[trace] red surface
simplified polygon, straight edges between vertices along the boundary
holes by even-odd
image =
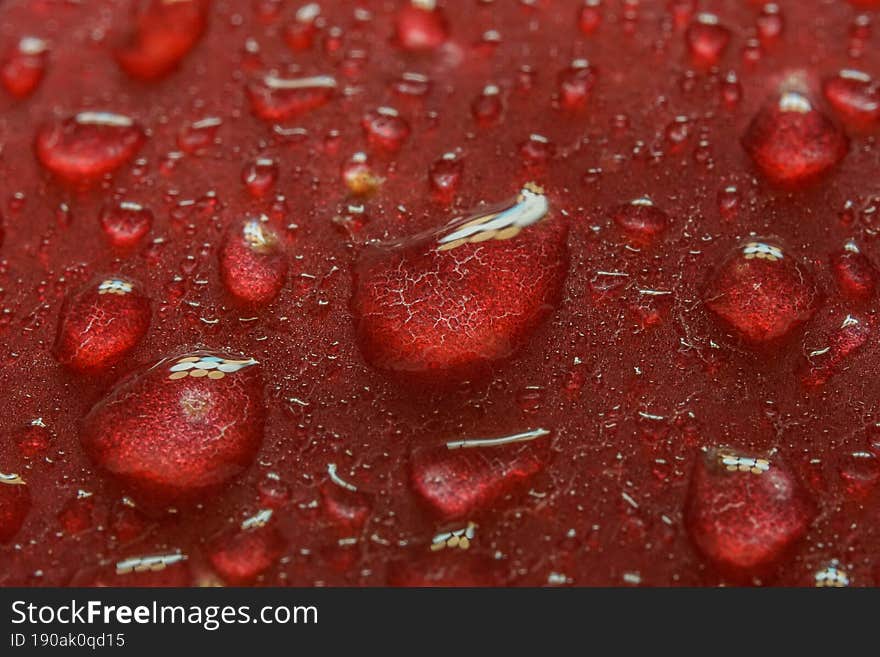
[[[446,0],[430,19],[396,1],[321,2],[320,18],[298,11],[304,3],[216,0],[207,8],[122,1],[9,0],[0,7],[0,199],[2,207],[0,266],[0,471],[25,483],[0,483],[0,584],[292,584],[687,585],[812,583],[832,563],[851,585],[880,585],[880,347],[876,322],[880,224],[876,92],[880,66],[877,2],[780,1],[778,12],[757,2],[688,1]],[[53,353],[63,302],[99,276],[136,280],[153,308],[149,330],[115,365],[97,373],[81,374],[60,364]],[[428,265],[440,252],[415,252],[410,240],[517,195],[529,180],[545,188],[549,216],[512,239],[462,245],[446,255],[474,255],[469,271]],[[424,370],[441,330],[422,323],[415,341],[374,290],[363,296],[378,312],[365,337],[356,273],[378,250],[406,281],[436,275],[439,287],[417,294],[425,312],[473,328],[444,336],[445,360],[427,376],[408,377],[401,370]],[[180,405],[181,381],[197,394],[212,379],[123,379],[127,375],[199,347],[260,363],[218,381],[234,391],[208,390],[215,412],[200,423]],[[538,428],[551,431],[530,443],[470,448],[433,462],[429,491],[418,483],[427,451],[449,442],[500,437]],[[763,258],[731,275],[729,257],[751,241],[782,248],[782,270]],[[770,465],[761,473],[718,470],[718,446]],[[130,117],[131,126],[76,126],[69,119],[86,110]],[[792,91],[808,100],[809,112],[781,116],[777,99]],[[259,248],[240,233],[250,219],[273,233]],[[251,529],[241,523],[270,507],[271,525]],[[239,387],[234,377],[258,369],[262,382]],[[540,255],[565,252],[559,271]],[[630,209],[647,196],[658,212]],[[122,405],[117,385],[134,386]],[[376,239],[409,247],[366,246]],[[780,480],[795,493],[778,498]]]

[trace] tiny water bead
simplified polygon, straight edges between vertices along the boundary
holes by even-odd
[[[774,101],[763,106],[752,120],[742,140],[743,147],[759,170],[772,181],[783,184],[797,184],[812,180],[831,170],[848,153],[849,145],[847,137],[831,119],[814,106],[807,97],[797,92],[790,91],[782,94]]]
[[[752,571],[772,564],[806,533],[814,514],[814,507],[794,476],[777,457],[751,455],[727,448],[711,448],[698,458],[692,475],[685,513],[686,524],[691,538],[698,549],[718,567],[735,571]]]
[[[130,76],[145,80],[150,80],[164,76],[174,70],[199,41],[207,26],[209,0],[149,0],[136,4],[132,18],[132,29],[125,42],[117,50],[115,54],[120,67]]]
[[[712,275],[704,293],[704,303],[711,312],[745,339],[754,343],[768,342],[781,338],[812,316],[818,301],[819,294],[807,269],[777,243],[769,241],[750,241],[734,249]]]
[[[298,116],[326,105],[336,93],[337,85],[335,78],[329,75],[318,75],[294,78],[286,78],[270,73],[247,85],[246,90],[252,110],[256,116],[267,121],[280,121]]]
[[[420,447],[414,450],[410,458],[411,484],[415,492],[436,515],[446,518],[462,517],[487,508],[498,499],[543,469],[549,460],[549,430],[536,429],[501,437],[452,441],[433,447]]]
[[[130,248],[141,242],[151,229],[154,217],[152,211],[138,203],[130,201],[123,201],[104,207],[101,211],[99,221],[104,234],[107,239],[113,246],[121,248]]]
[[[163,504],[175,500],[187,500],[205,494],[240,474],[252,461],[262,441],[265,415],[262,378],[257,360],[203,351],[196,351],[164,359],[123,379],[89,411],[81,423],[80,438],[83,448],[96,464],[119,480],[147,503]]]
[[[0,64],[0,81],[8,92],[14,97],[19,99],[28,97],[37,89],[45,74],[48,62],[49,50],[47,42],[37,37],[28,36],[20,39],[17,44],[10,49]]]
[[[117,363],[137,345],[148,331],[151,321],[151,302],[134,281],[119,277],[107,277],[93,282],[66,299],[59,316],[58,326],[53,351],[58,362],[73,370],[80,372],[100,372]]]
[[[142,127],[128,116],[105,111],[83,111],[71,117],[51,121],[38,130],[35,144],[36,154],[42,165],[58,177],[74,182],[89,182],[114,171],[131,160],[144,144],[146,136]]]
[[[29,489],[24,479],[18,474],[0,472],[0,544],[8,542],[14,538],[21,528],[27,518],[31,505],[31,498]]]
[[[558,302],[567,269],[567,222],[550,208],[549,199],[539,187],[528,183],[515,199],[452,220],[443,228],[397,242],[371,246],[364,251],[355,269],[355,287],[352,304],[361,347],[366,358],[379,369],[402,373],[444,375],[462,374],[480,363],[510,356]]]
[[[254,305],[263,305],[275,298],[283,285],[287,274],[287,259],[281,245],[281,240],[275,231],[271,228],[267,216],[248,219],[239,225],[234,225],[230,230],[221,247],[219,256],[221,277],[226,290],[241,302]]]

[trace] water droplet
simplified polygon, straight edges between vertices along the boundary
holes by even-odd
[[[713,448],[698,458],[694,468],[685,512],[687,528],[693,541],[702,553],[720,567],[735,570],[753,570],[769,565],[776,561],[797,541],[804,535],[813,517],[813,506],[793,476],[777,458],[749,455],[725,448]]]
[[[343,165],[341,174],[344,182],[349,191],[356,196],[367,196],[375,193],[385,181],[373,168],[366,153],[362,152],[357,152]]]
[[[814,179],[830,170],[845,156],[848,150],[848,140],[839,127],[820,111],[804,96],[795,92],[785,92],[775,101],[763,107],[752,120],[742,140],[743,146],[761,172],[775,182],[787,184],[799,183]]]
[[[200,39],[207,25],[208,3],[203,0],[150,0],[144,3],[138,3],[133,19],[134,27],[126,43],[116,51],[116,58],[120,66],[131,76],[147,80],[161,77],[174,70]]]
[[[258,157],[247,162],[242,171],[242,180],[248,192],[255,198],[260,198],[266,195],[275,185],[277,181],[279,171],[277,162],[273,159],[268,157]]]
[[[474,512],[485,509],[543,469],[549,458],[549,432],[543,428],[495,438],[453,441],[438,446],[417,448],[411,455],[411,483],[416,494],[439,516],[445,518],[464,517]]]
[[[717,16],[707,13],[700,13],[685,31],[685,38],[688,49],[694,60],[701,64],[707,65],[717,63],[721,58],[729,43],[731,36],[730,30],[720,23]]]
[[[558,94],[562,106],[569,109],[576,109],[584,106],[589,99],[597,80],[597,71],[586,59],[576,59],[558,75]]]
[[[215,571],[229,584],[238,585],[250,584],[273,565],[283,553],[286,546],[284,539],[275,525],[271,511],[264,511],[257,514],[252,518],[244,521],[240,527],[222,534],[211,540],[206,549],[208,560]]]
[[[222,119],[218,117],[207,117],[186,125],[181,131],[177,139],[178,146],[182,152],[194,155],[204,155],[210,148],[214,146],[217,140],[217,134],[222,123]]]
[[[445,374],[462,373],[482,362],[506,357],[516,350],[558,300],[567,271],[567,222],[550,208],[549,201],[540,189],[529,183],[515,199],[456,218],[443,228],[399,242],[374,245],[363,252],[356,269],[356,286],[352,302],[363,352],[376,367],[397,372]]]
[[[67,501],[58,514],[58,520],[62,530],[66,535],[74,535],[85,531],[92,528],[93,524],[93,514],[95,506],[95,502],[92,494],[85,491],[80,490],[78,495]]]
[[[21,39],[8,53],[0,65],[0,81],[8,92],[16,98],[25,98],[33,93],[43,78],[47,66],[48,54],[48,44],[43,40],[36,37],[29,36]]]
[[[262,305],[270,302],[276,297],[284,283],[287,271],[287,259],[282,249],[278,235],[269,225],[267,217],[249,218],[240,225],[232,227],[220,250],[220,272],[225,288],[238,300],[247,304]]]
[[[41,456],[46,453],[51,445],[53,436],[51,431],[45,423],[42,418],[35,418],[19,428],[16,437],[16,443],[19,453],[26,457],[31,458]]]
[[[611,215],[615,223],[639,244],[647,244],[653,241],[667,229],[669,222],[669,216],[654,204],[648,197],[643,197],[618,206],[612,210]]]
[[[818,327],[812,327],[804,339],[805,362],[801,378],[804,385],[810,387],[816,387],[824,384],[850,361],[855,353],[864,346],[873,333],[873,322],[870,318],[854,313],[845,313],[835,310],[820,319]]]
[[[444,13],[436,4],[434,0],[412,0],[399,9],[395,21],[396,40],[402,48],[412,51],[428,51],[436,49],[444,43],[449,37],[449,28]]]
[[[784,29],[784,19],[780,7],[775,3],[768,3],[763,6],[756,20],[756,26],[758,35],[762,43],[769,44],[777,40],[781,35]]]
[[[717,199],[717,203],[720,216],[725,221],[730,222],[735,221],[739,213],[741,202],[740,194],[736,186],[731,185],[724,188],[718,192]]]
[[[519,152],[524,161],[530,165],[540,165],[545,163],[554,157],[556,151],[555,146],[549,139],[539,134],[531,134],[528,139],[520,143],[519,148]]]
[[[284,41],[289,48],[295,52],[302,52],[312,48],[318,29],[317,23],[320,16],[320,6],[316,3],[309,3],[302,6],[296,13],[295,20],[286,26],[283,33]]]
[[[146,138],[143,129],[129,117],[109,112],[84,111],[72,117],[53,121],[39,129],[36,139],[37,156],[44,167],[60,177],[72,181],[89,181],[114,171],[134,157],[144,143]]]
[[[31,497],[29,489],[21,475],[0,472],[0,543],[5,543],[13,539],[24,523],[31,506]]]
[[[392,83],[392,90],[402,96],[412,98],[422,98],[428,95],[431,89],[431,81],[429,77],[420,73],[410,72],[405,72]]]
[[[583,33],[589,35],[594,33],[600,26],[602,22],[602,7],[601,0],[585,0],[578,14],[578,26]]]
[[[500,118],[502,113],[503,107],[499,88],[494,85],[487,85],[480,94],[474,101],[471,106],[472,114],[479,124],[486,126],[496,123]]]
[[[129,248],[134,246],[146,236],[153,224],[153,215],[152,211],[137,203],[129,201],[123,201],[115,204],[106,206],[102,209],[100,217],[100,225],[105,235],[112,245],[121,248]]]
[[[738,105],[742,97],[742,86],[735,71],[731,71],[726,74],[721,86],[721,98],[726,107],[733,108]]]
[[[273,472],[269,472],[258,482],[257,489],[259,496],[260,504],[265,507],[278,509],[284,507],[290,499],[291,492],[288,484],[284,482],[278,474]]]
[[[66,299],[61,311],[53,351],[58,362],[78,372],[96,372],[106,369],[119,361],[139,343],[148,330],[151,320],[151,304],[138,285],[128,279],[117,277],[108,277],[94,281],[78,292]]]
[[[204,494],[227,482],[242,472],[252,461],[262,441],[265,416],[262,379],[259,364],[253,359],[196,351],[168,358],[123,379],[91,409],[81,423],[80,440],[86,452],[96,463],[143,497],[144,503],[163,503]]]
[[[337,88],[336,80],[332,76],[324,75],[296,78],[283,78],[273,74],[269,74],[247,85],[247,92],[254,114],[267,121],[278,121],[295,117],[325,105],[333,98]]]
[[[844,118],[857,123],[870,123],[880,120],[880,84],[864,72],[848,69],[841,71],[835,75],[826,79],[823,84],[823,92],[825,97],[836,112]]]
[[[831,261],[832,269],[838,286],[842,293],[851,299],[864,300],[870,299],[875,294],[880,278],[880,274],[869,258],[863,254],[854,242],[848,242],[842,250],[833,255]]]
[[[377,148],[389,151],[395,151],[400,149],[409,136],[411,130],[408,124],[394,108],[381,107],[375,110],[369,111],[361,119],[361,125],[370,144]]]
[[[736,248],[722,263],[711,279],[704,295],[705,304],[711,311],[744,338],[752,342],[768,342],[784,336],[797,326],[811,317],[815,309],[818,294],[811,277],[804,266],[777,244],[769,241],[750,241]]]
[[[874,490],[880,480],[880,459],[870,452],[864,451],[857,451],[845,455],[840,461],[838,468],[839,475],[843,484],[846,495],[854,501],[864,501]]]
[[[463,160],[455,153],[449,152],[433,162],[429,170],[429,183],[432,191],[442,199],[450,200],[455,194],[460,184],[463,173]]]

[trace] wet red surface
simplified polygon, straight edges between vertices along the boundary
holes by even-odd
[[[880,75],[876,1],[762,2],[477,0],[353,2],[88,2],[6,1],[0,9],[0,203],[0,564],[0,584],[559,585],[880,584],[880,398],[876,284],[880,249],[876,76]],[[101,296],[99,324],[64,324],[65,308],[88,284],[134,280],[152,309],[148,329],[135,338],[125,294]],[[254,366],[221,369],[219,360],[172,369],[197,348]],[[77,332],[100,366],[69,367]]]

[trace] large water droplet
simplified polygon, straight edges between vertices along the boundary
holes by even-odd
[[[0,65],[0,81],[9,93],[17,98],[24,98],[32,94],[41,81],[45,73],[48,57],[48,46],[46,42],[36,37],[24,37],[9,51]]]
[[[869,258],[862,253],[855,242],[850,241],[838,252],[833,255],[831,259],[832,271],[838,286],[842,293],[851,299],[866,300],[874,296],[880,281],[880,274]]]
[[[775,182],[792,184],[808,181],[824,174],[836,165],[848,152],[848,140],[838,126],[819,110],[804,96],[795,92],[785,92],[775,101],[763,107],[752,120],[742,140],[743,146],[761,172]]]
[[[383,150],[392,151],[399,150],[410,134],[409,124],[393,108],[381,107],[375,110],[369,111],[361,119],[361,125],[370,144]]]
[[[242,522],[240,526],[230,531],[225,532],[211,540],[206,548],[208,560],[216,572],[229,584],[238,585],[250,584],[273,565],[284,551],[285,541],[275,525],[272,510],[263,510]]]
[[[134,246],[144,238],[152,226],[153,220],[153,215],[152,211],[137,203],[128,201],[123,201],[116,204],[106,206],[102,209],[100,217],[100,225],[107,239],[116,247],[127,248]]]
[[[274,159],[266,157],[258,157],[246,163],[242,171],[242,181],[248,191],[253,197],[258,198],[265,196],[274,186],[278,177],[278,164]]]
[[[576,59],[558,75],[558,93],[561,105],[566,108],[573,109],[583,107],[590,97],[597,80],[597,71],[586,59]]]
[[[209,3],[205,0],[150,0],[144,3],[138,3],[133,17],[134,27],[125,44],[116,51],[116,58],[122,68],[131,76],[142,79],[151,79],[163,76],[176,68],[182,59],[189,53],[199,40],[206,28]]]
[[[669,222],[668,215],[654,204],[650,199],[643,197],[613,208],[611,215],[615,223],[629,236],[639,243],[647,244],[653,241],[667,229]]]
[[[103,370],[118,362],[136,346],[147,332],[151,319],[151,307],[149,299],[140,291],[140,286],[128,279],[117,277],[108,277],[93,282],[66,300],[61,312],[53,351],[57,360],[71,369],[82,372],[95,372]]]
[[[818,294],[811,277],[802,264],[777,244],[769,241],[750,241],[735,249],[722,263],[710,281],[704,296],[706,307],[746,339],[753,342],[767,342],[784,336],[812,315],[818,300]]]
[[[822,385],[846,365],[865,344],[873,334],[873,318],[859,314],[842,312],[835,310],[820,319],[818,327],[812,328],[804,338],[804,348],[805,362],[801,377],[805,386],[814,387]]]
[[[262,379],[257,360],[197,351],[165,359],[120,381],[86,416],[81,423],[80,439],[86,452],[97,464],[143,496],[145,502],[161,503],[202,494],[225,483],[242,472],[252,461],[262,441],[265,416]]]
[[[28,514],[31,504],[30,492],[23,478],[16,474],[0,472],[0,543],[8,542],[18,533]]]
[[[880,84],[867,74],[861,71],[846,69],[825,80],[823,84],[823,92],[825,97],[834,109],[844,118],[859,123],[870,123],[880,120]]]
[[[434,0],[411,0],[398,10],[395,21],[396,39],[402,48],[412,51],[429,51],[441,46],[449,37],[449,27],[443,12],[436,4]]]
[[[219,252],[221,277],[226,288],[232,295],[241,301],[249,304],[260,305],[267,303],[275,298],[283,285],[287,271],[287,260],[281,248],[279,237],[269,225],[266,217],[248,219],[243,224],[232,227]]]
[[[774,563],[806,532],[813,515],[813,507],[793,476],[777,458],[750,455],[725,448],[716,448],[699,457],[695,465],[686,507],[686,522],[691,538],[702,553],[720,567],[738,570],[751,570]]]
[[[254,114],[267,121],[277,121],[291,118],[322,106],[329,102],[336,92],[337,86],[336,80],[332,76],[324,75],[296,78],[283,78],[273,74],[269,74],[247,85],[247,92]]]
[[[538,429],[496,438],[451,441],[438,446],[416,448],[411,457],[411,483],[416,494],[438,515],[445,518],[462,517],[487,508],[502,496],[544,468],[549,456],[549,430]]]
[[[730,30],[720,23],[716,15],[701,12],[685,31],[685,38],[690,55],[699,63],[708,65],[718,63],[729,43],[731,36]]]
[[[72,181],[90,181],[112,172],[130,160],[142,146],[146,138],[143,129],[129,117],[109,112],[85,111],[72,117],[55,120],[42,127],[37,134],[35,146],[37,155],[43,166],[60,177]]]
[[[456,218],[444,227],[403,241],[372,246],[363,253],[356,268],[356,285],[352,302],[363,352],[376,367],[399,372],[448,374],[470,370],[478,363],[510,356],[557,303],[567,271],[567,222],[551,210],[547,196],[531,183],[523,188],[518,197],[505,203],[479,209],[469,215]]]

